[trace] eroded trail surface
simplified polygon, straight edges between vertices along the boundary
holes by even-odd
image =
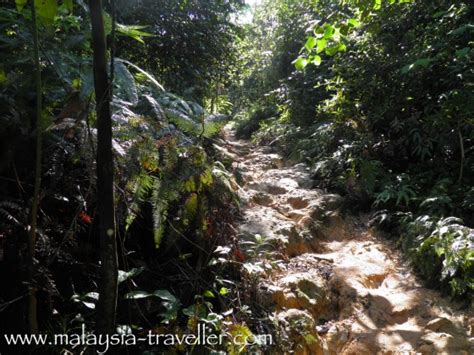
[[[236,140],[231,131],[227,132],[224,154],[232,159],[240,196],[243,202],[243,219],[239,227],[240,247],[246,254],[245,271],[249,280],[258,280],[255,284],[255,296],[263,307],[274,310],[274,321],[277,325],[278,340],[282,353],[315,354],[474,354],[474,325],[472,311],[462,310],[435,291],[422,287],[410,268],[405,265],[395,248],[369,228],[364,217],[341,217],[339,210],[341,200],[340,196],[314,189],[308,168],[302,164],[292,165],[286,162],[270,147],[257,147],[245,141]]]

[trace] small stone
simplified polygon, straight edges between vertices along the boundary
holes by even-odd
[[[432,320],[426,324],[425,329],[427,329],[432,331],[437,332],[441,329],[446,330],[446,328],[451,328],[454,326],[452,322],[446,318],[442,317],[440,317]]]

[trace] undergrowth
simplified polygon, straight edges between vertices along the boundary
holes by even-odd
[[[355,211],[374,212],[373,223],[389,231],[405,248],[415,267],[434,286],[439,286],[454,296],[461,297],[473,294],[474,274],[472,244],[472,229],[474,225],[473,175],[474,157],[472,69],[473,65],[472,36],[472,7],[465,1],[454,3],[447,1],[430,2],[408,1],[381,3],[372,9],[364,9],[370,2],[345,3],[343,9],[322,2],[314,3],[304,1],[289,5],[279,1],[263,3],[250,34],[258,49],[264,48],[266,56],[255,56],[255,66],[244,73],[244,85],[239,92],[250,93],[246,98],[248,106],[240,106],[246,119],[241,122],[240,132],[253,132],[252,138],[262,144],[276,145],[291,159],[305,162],[312,168],[313,176],[319,186],[344,195],[349,208]],[[273,118],[259,117],[250,106],[260,100],[279,108]],[[268,22],[272,23],[272,31],[261,31],[261,26]],[[259,85],[244,86],[257,80]],[[288,26],[288,18],[295,20]]]

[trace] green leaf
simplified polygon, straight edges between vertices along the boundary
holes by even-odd
[[[327,42],[325,38],[317,40],[317,51],[316,51],[318,54],[322,52],[323,52],[327,45]]]
[[[172,294],[166,290],[156,290],[152,295],[159,297],[163,302],[162,304],[166,311],[160,314],[163,318],[162,323],[167,323],[171,320],[175,320],[177,317],[179,309],[181,305],[180,301]]]
[[[441,10],[443,11],[438,11],[431,16],[434,18],[438,18],[443,16],[449,11]]]
[[[89,292],[84,295],[85,297],[93,299],[97,301],[99,298],[99,293],[97,292]]]
[[[95,309],[96,307],[95,301],[96,302],[97,302],[99,298],[99,293],[95,292],[90,292],[88,293],[83,295],[75,294],[70,298],[75,302],[79,302],[83,304],[86,307],[90,309]]]
[[[21,12],[25,6],[27,4],[28,0],[15,0],[15,5],[16,3],[17,10]]]
[[[157,290],[152,293],[146,292],[148,291],[139,290],[137,291],[132,291],[126,294],[125,297],[127,299],[139,299],[151,297],[157,297],[165,301],[173,303],[179,302],[178,301],[175,296],[170,293],[169,291],[165,290]]]
[[[334,35],[335,31],[334,27],[331,25],[327,25],[327,27],[325,29],[323,36],[324,39],[329,39]]]
[[[358,27],[360,26],[360,22],[358,20],[354,19],[349,19],[348,22],[347,22],[350,27]]]
[[[449,34],[456,35],[461,35],[465,33],[463,32],[470,31],[474,30],[474,24],[464,24],[454,30],[450,31]]]
[[[315,37],[309,37],[306,42],[305,45],[305,47],[307,51],[311,51],[314,46],[316,45],[317,41]]]
[[[79,90],[81,87],[81,79],[80,77],[78,78],[73,79],[71,83],[71,87],[77,90]]]
[[[56,0],[34,0],[35,7],[39,18],[43,23],[47,25],[51,25],[53,22],[58,10],[58,1]]]
[[[137,268],[133,268],[129,271],[127,272],[122,270],[118,270],[118,282],[119,284],[138,275],[144,271],[145,269],[144,267],[141,267]]]
[[[319,66],[321,64],[322,60],[322,59],[319,55],[315,55],[311,57],[311,63],[315,64],[313,65]]]
[[[421,58],[423,59],[418,59],[414,64],[418,66],[423,66],[421,67],[427,68],[430,64],[432,60],[431,58]]]
[[[96,307],[95,303],[83,300],[81,301],[80,301],[83,305],[90,309],[95,309]]]
[[[129,102],[133,104],[137,104],[139,99],[138,96],[137,86],[135,82],[134,78],[125,64],[121,62],[116,62],[114,69],[114,94],[119,98],[125,101]]]
[[[332,56],[339,52],[342,52],[346,50],[346,45],[342,43],[338,43],[337,45],[332,46],[325,49],[325,53],[330,56]]]
[[[151,297],[155,295],[149,293],[145,291],[141,291],[141,290],[139,291],[132,291],[130,292],[125,295],[125,299],[141,299]]]
[[[458,50],[456,50],[455,55],[458,57],[464,57],[466,55],[470,52],[470,48],[469,47],[465,47],[465,48]]]
[[[214,293],[210,290],[206,290],[203,294],[204,297],[211,298],[215,298],[215,297]]]
[[[117,33],[120,35],[127,36],[143,44],[145,43],[143,39],[143,37],[153,37],[156,35],[146,32],[140,31],[148,26],[132,25],[125,25],[117,23],[116,25]]]
[[[375,0],[374,2],[373,9],[376,10],[380,10],[382,5],[382,0]]]
[[[317,38],[322,38],[324,34],[324,28],[321,26],[316,26],[313,31]]]
[[[196,318],[197,318],[201,320],[205,319],[207,316],[207,311],[205,307],[201,304],[194,304],[186,308],[182,309],[183,314],[189,317]]]
[[[339,32],[341,36],[347,36],[349,34],[349,30],[353,28],[352,27],[346,24],[342,24],[340,28],[339,27]]]
[[[177,298],[167,290],[157,290],[153,292],[153,295],[158,297],[163,300],[175,303],[176,301],[177,303]]]
[[[422,58],[417,60],[413,63],[405,66],[401,69],[401,73],[404,74],[406,74],[412,70],[418,67],[421,67],[426,68],[430,65],[433,60],[434,59],[428,58]]]
[[[307,59],[300,57],[295,60],[297,61],[294,61],[295,68],[298,70],[302,70],[306,67],[308,63]]]
[[[223,287],[219,290],[219,294],[223,296],[227,295],[229,292],[229,290],[227,288]]]

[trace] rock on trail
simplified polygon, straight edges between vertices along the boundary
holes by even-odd
[[[410,268],[404,265],[396,249],[366,226],[366,218],[342,217],[339,211],[342,201],[342,197],[313,188],[309,170],[304,164],[291,165],[270,147],[259,147],[235,138],[232,131],[226,130],[226,144],[219,148],[225,157],[232,161],[242,205],[242,220],[238,227],[240,248],[247,256],[243,269],[249,278],[257,278],[255,294],[262,306],[272,311],[272,320],[276,324],[277,344],[281,353],[308,354],[474,354],[474,318],[472,312],[462,310],[433,290],[422,287]]]

